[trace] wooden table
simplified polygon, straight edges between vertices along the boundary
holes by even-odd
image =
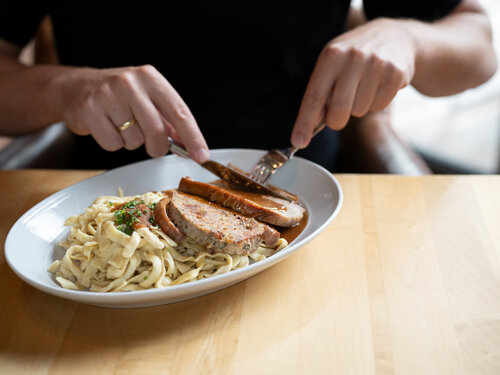
[[[0,374],[13,374],[345,374],[500,374],[500,176],[437,176],[421,177],[338,175],[346,199],[341,212],[328,229],[308,245],[283,262],[237,285],[197,299],[156,307],[137,309],[108,309],[80,304],[48,295],[25,284],[8,268],[2,251],[0,255]],[[40,200],[62,188],[99,172],[26,170],[0,172],[0,242],[2,249],[7,233],[18,217]]]

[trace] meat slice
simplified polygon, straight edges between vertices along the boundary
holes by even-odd
[[[271,247],[275,247],[280,237],[279,232],[265,224],[259,222],[252,218],[246,217],[199,197],[177,191],[173,192],[171,200],[167,207],[168,216],[178,229],[186,235],[212,252],[220,252],[230,254],[245,255],[257,249],[262,242]]]
[[[178,187],[180,191],[199,196],[245,215],[267,223],[283,227],[291,227],[299,223],[304,214],[305,209],[296,202],[292,202],[272,196],[246,192],[232,189],[217,185],[195,181],[189,178],[185,177],[181,179]]]
[[[182,244],[185,239],[185,234],[180,231],[171,221],[166,212],[166,209],[171,199],[171,196],[167,196],[159,201],[155,206],[154,211],[154,217],[155,221],[159,226],[162,231],[166,234],[175,242],[179,245]]]

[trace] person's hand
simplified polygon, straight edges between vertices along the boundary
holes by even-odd
[[[144,144],[148,154],[154,158],[167,154],[169,145],[167,137],[170,136],[184,144],[188,152],[200,163],[206,161],[209,156],[207,144],[189,108],[168,81],[151,65],[110,69],[98,69],[82,68],[70,69],[56,79],[61,88],[60,110],[63,119],[70,130],[79,135],[92,135],[99,145],[106,150],[115,151],[123,147],[132,151]],[[136,120],[132,126],[119,132],[118,127],[132,119]]]
[[[411,82],[415,68],[415,47],[411,36],[401,25],[401,20],[379,19],[349,31],[334,39],[325,46],[318,59],[307,86],[292,133],[292,142],[294,146],[302,148],[308,145],[314,127],[321,122],[325,122],[330,129],[339,130],[345,126],[351,116],[362,117],[370,111],[380,111],[388,105],[399,90]]]

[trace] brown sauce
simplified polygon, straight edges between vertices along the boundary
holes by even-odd
[[[306,210],[300,222],[295,225],[295,226],[287,228],[276,228],[280,233],[282,238],[285,238],[289,244],[299,236],[305,228],[307,224],[308,220],[308,213]]]

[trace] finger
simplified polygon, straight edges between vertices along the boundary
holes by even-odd
[[[135,98],[131,105],[136,117],[137,121],[143,132],[145,140],[146,152],[153,157],[159,157],[164,155],[168,152],[169,146],[168,138],[169,134],[168,130],[163,121],[157,109],[148,97],[142,96]]]
[[[379,111],[387,107],[391,102],[397,93],[400,89],[406,86],[403,74],[398,70],[392,66],[388,66],[385,70],[385,75],[386,79],[381,82],[371,106],[370,110],[375,111]]]
[[[197,162],[202,163],[208,160],[209,156],[208,146],[190,110],[180,96],[170,84],[162,77],[161,84],[156,85],[151,97],[153,103],[159,110],[169,124],[174,127],[176,131],[186,148],[188,152]]]
[[[131,148],[136,148],[145,143],[146,152],[152,157],[157,157],[165,155],[168,150],[168,133],[157,110],[151,101],[148,91],[155,84],[151,80],[151,72],[157,72],[153,67],[146,66],[128,70],[119,76],[113,83],[113,91],[117,95],[101,95],[102,102],[108,100],[108,109],[117,127],[118,126],[135,118],[136,124],[121,132],[127,146]]]
[[[123,147],[124,143],[123,139],[114,125],[109,118],[104,112],[100,111],[94,111],[87,119],[88,127],[92,136],[99,145],[104,149],[108,151],[116,151]]]
[[[145,140],[144,135],[136,119],[135,124],[124,130],[119,131],[124,141],[124,148],[128,150],[134,150],[138,148],[144,144]],[[132,114],[131,114],[128,121],[133,121],[136,117]],[[121,122],[112,121],[119,126],[125,123],[127,121]],[[133,111],[128,111],[131,113]],[[124,117],[120,117],[123,119]]]
[[[365,71],[365,76],[361,80],[358,87],[351,112],[353,116],[362,117],[367,114],[370,109],[378,90],[380,86],[381,75],[381,65],[375,62],[371,62],[367,67],[368,71]]]
[[[197,161],[200,163],[207,161],[209,157],[208,147],[204,138],[196,122],[189,109],[177,93],[172,93],[171,91],[170,96],[171,100],[157,100],[156,104],[165,117],[168,124],[175,128],[176,133],[181,140],[189,154]],[[165,92],[165,99],[168,94]]]
[[[126,102],[129,100],[117,97],[112,95],[110,90],[108,95],[104,98],[101,96],[101,102],[104,108],[108,113],[108,117],[116,128],[129,121],[133,121],[135,118],[134,114]],[[144,136],[142,130],[136,122],[135,124],[124,130],[118,130],[124,142],[124,147],[129,150],[134,150],[144,144]]]
[[[337,77],[343,66],[345,58],[343,52],[333,47],[329,46],[322,52],[312,73],[299,109],[298,115],[293,129],[291,139],[292,143],[295,147],[302,148],[306,147],[310,141],[314,127],[322,120],[322,112],[327,104],[330,93]]]
[[[174,127],[162,116],[160,112],[159,113],[160,117],[161,117],[165,127],[166,127],[169,137],[173,138],[177,143],[183,145],[183,143]]]
[[[346,125],[350,117],[354,100],[364,68],[364,64],[361,60],[351,63],[339,76],[332,93],[332,97],[328,107],[325,121],[328,127],[335,130],[340,130]]]
[[[98,90],[94,93],[92,100],[88,102],[89,107],[85,113],[92,113],[96,110],[100,115],[104,114],[119,133],[124,147],[130,150],[136,149],[144,143],[144,138],[142,132],[138,126],[134,125],[122,131],[119,130],[118,127],[129,121],[133,120],[134,116],[128,105],[130,95],[128,94],[134,87],[117,88],[107,84],[100,86]]]

